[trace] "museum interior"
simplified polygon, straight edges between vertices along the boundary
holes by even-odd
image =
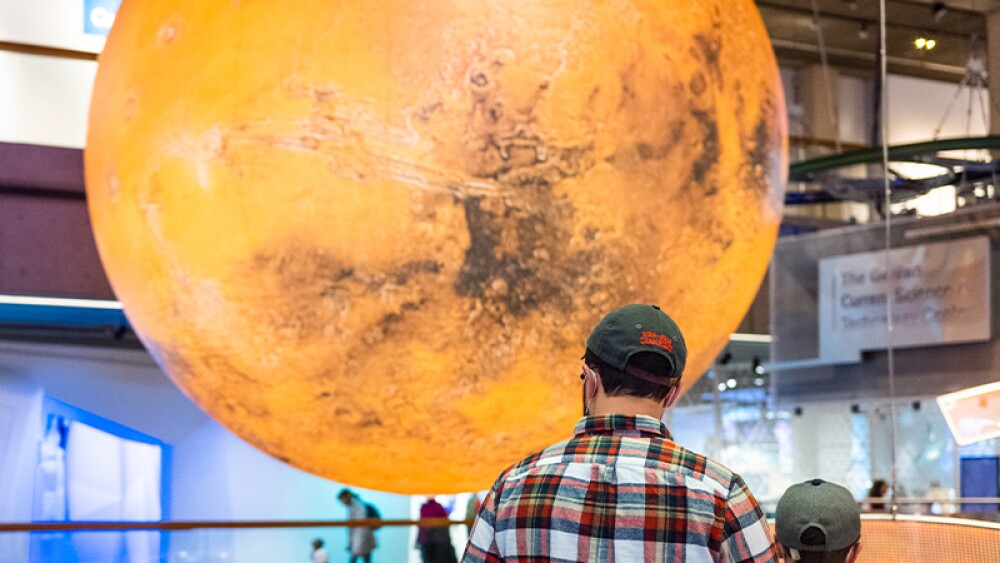
[[[477,511],[501,470],[570,435],[581,414],[580,371],[588,333],[606,313],[629,303],[656,303],[682,327],[688,354],[679,397],[662,419],[676,443],[740,474],[768,519],[790,485],[818,478],[846,486],[862,510],[862,561],[1000,562],[1000,0],[625,0],[618,2],[456,0],[251,2],[243,0],[0,0],[0,563],[299,562],[354,561],[357,530],[375,540],[358,561],[418,563],[428,530],[447,530],[453,562],[462,558]]]

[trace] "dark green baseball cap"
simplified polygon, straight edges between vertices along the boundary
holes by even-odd
[[[635,377],[661,385],[672,386],[678,384],[685,367],[687,352],[685,343],[678,325],[656,305],[633,304],[616,309],[604,317],[593,330],[586,341],[587,348],[604,362]],[[653,373],[628,365],[629,359],[638,352],[650,352],[664,357],[671,367],[669,373]]]
[[[839,485],[818,479],[813,480],[791,486],[783,495],[777,504],[775,519],[775,533],[782,546],[800,551],[813,552],[826,552],[840,550],[851,546],[861,538],[861,522],[859,506],[850,491]],[[801,541],[802,533],[812,526],[822,531],[825,537],[825,543],[817,545],[806,544]]]

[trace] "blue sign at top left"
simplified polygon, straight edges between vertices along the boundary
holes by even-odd
[[[116,13],[122,0],[84,0],[84,33],[86,34],[107,36],[115,19]]]

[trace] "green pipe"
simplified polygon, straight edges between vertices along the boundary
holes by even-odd
[[[882,146],[870,148],[863,149],[801,161],[791,165],[789,171],[789,182],[809,181],[809,174],[858,164],[882,162]],[[944,151],[982,149],[1000,149],[1000,134],[981,137],[958,138],[894,146],[889,147],[889,160],[897,160]]]

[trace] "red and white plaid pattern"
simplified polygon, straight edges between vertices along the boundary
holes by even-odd
[[[651,562],[658,561],[776,563],[777,553],[762,511],[741,478],[722,465],[678,446],[660,421],[648,416],[609,415],[585,417],[577,424],[573,437],[527,458],[502,473],[482,505],[462,561],[467,562],[578,562],[582,561]]]

